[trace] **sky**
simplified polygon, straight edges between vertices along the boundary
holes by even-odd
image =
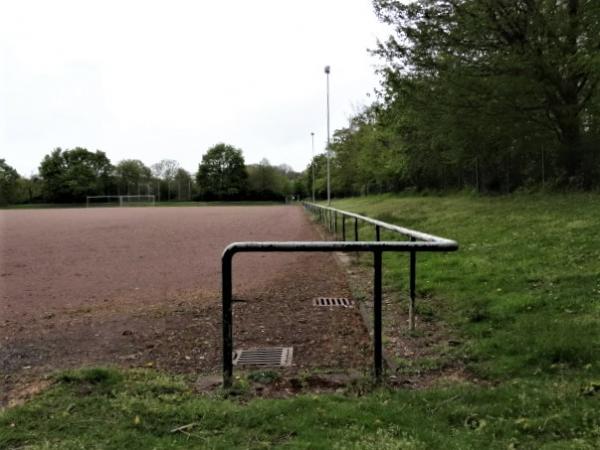
[[[139,159],[149,166],[162,159],[175,159],[189,172],[196,172],[204,152],[221,141],[242,149],[248,165],[266,158],[274,165],[285,164],[302,171],[311,160],[311,132],[315,132],[315,153],[324,152],[326,141],[326,84],[325,65],[331,65],[330,84],[331,130],[347,126],[349,117],[371,101],[379,80],[374,70],[381,61],[367,52],[390,33],[387,27],[377,21],[370,0],[239,0],[219,1],[197,0],[85,0],[0,1],[0,157],[24,176],[35,174],[43,157],[58,146],[64,149],[78,146],[105,152],[114,164],[123,159]]]

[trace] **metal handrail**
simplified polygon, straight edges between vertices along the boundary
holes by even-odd
[[[458,245],[455,241],[430,234],[391,224],[354,213],[338,209],[309,202],[304,202],[303,204],[306,209],[312,210],[319,209],[329,211],[335,214],[339,214],[344,217],[350,217],[373,225],[377,227],[389,230],[418,240],[443,243],[451,245]]]
[[[233,301],[232,262],[235,254],[245,252],[332,252],[336,251],[371,252],[374,258],[374,280],[373,284],[374,314],[373,338],[374,342],[374,376],[380,382],[383,370],[382,339],[382,254],[387,251],[402,252],[409,252],[410,256],[410,322],[413,327],[413,310],[415,291],[416,253],[420,251],[425,252],[445,252],[458,250],[458,245],[455,241],[396,226],[332,208],[311,204],[304,204],[309,209],[316,210],[322,208],[340,213],[372,223],[377,227],[377,241],[340,241],[236,242],[227,246],[222,255],[222,274],[223,378],[224,387],[230,387],[233,379]],[[379,226],[410,236],[411,241],[380,241]],[[428,237],[419,242],[418,237]]]
[[[328,229],[333,232],[337,239],[338,231],[338,214],[342,217],[342,228],[341,232],[342,240],[346,242],[346,218],[354,218],[354,241],[359,241],[359,228],[358,224],[359,220],[375,226],[375,241],[381,241],[381,228],[386,229],[408,237],[412,241],[420,241],[428,242],[454,249],[458,247],[455,241],[430,234],[391,224],[354,213],[349,212],[330,207],[308,202],[303,202],[305,209],[318,215],[319,219],[327,224]],[[409,305],[408,303],[409,328],[412,332],[415,328],[416,277],[416,250],[409,250]]]
[[[228,245],[223,252],[223,256],[230,253],[234,254],[240,252],[317,252],[348,251],[371,252],[376,250],[383,251],[412,251],[441,252],[454,251],[458,249],[458,245],[455,241],[446,240],[446,242],[402,241],[361,241],[357,242],[353,241],[263,241],[235,242]]]

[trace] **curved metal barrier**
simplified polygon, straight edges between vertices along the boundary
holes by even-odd
[[[304,207],[313,212],[324,211],[336,215],[334,220],[337,224],[337,214],[371,223],[376,226],[376,241],[320,241],[309,242],[303,241],[293,242],[235,242],[226,247],[222,256],[222,313],[223,335],[223,383],[225,388],[231,386],[233,375],[233,328],[232,305],[233,301],[232,282],[232,262],[235,254],[245,252],[329,252],[344,251],[373,253],[374,261],[374,287],[373,291],[374,305],[374,325],[373,329],[374,351],[374,377],[380,382],[383,373],[382,330],[382,252],[408,252],[411,256],[411,299],[414,306],[414,283],[416,252],[442,252],[457,251],[458,245],[455,241],[385,223],[355,214],[318,205],[306,203]],[[380,227],[398,232],[409,237],[410,241],[380,241]],[[356,221],[355,226],[356,233],[358,228]]]

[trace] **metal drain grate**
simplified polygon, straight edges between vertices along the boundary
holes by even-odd
[[[280,366],[281,367],[292,366],[293,347],[270,347],[271,348],[243,349],[235,350],[233,357],[233,364],[238,366],[245,365],[251,366],[274,367]]]
[[[323,297],[318,297],[313,300],[313,305],[316,306],[340,307],[350,308],[353,307],[354,303],[353,301],[347,298]]]

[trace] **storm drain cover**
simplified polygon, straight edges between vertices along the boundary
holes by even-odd
[[[293,347],[269,347],[267,348],[245,349],[235,350],[233,358],[233,364],[238,366],[243,365],[253,366],[272,367],[290,366],[292,362],[293,351]]]
[[[319,297],[314,299],[313,304],[315,306],[341,307],[349,308],[353,307],[354,303],[353,301],[347,298],[327,297]]]

